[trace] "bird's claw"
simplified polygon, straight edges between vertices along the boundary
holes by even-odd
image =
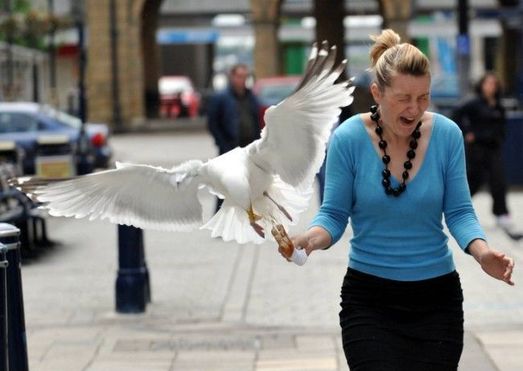
[[[262,219],[262,217],[261,216],[256,214],[251,206],[247,211],[248,217],[251,224],[252,225],[258,220]]]
[[[257,234],[263,238],[265,238],[265,235],[263,227],[257,223],[253,221],[252,220],[250,224],[253,229],[254,229]]]

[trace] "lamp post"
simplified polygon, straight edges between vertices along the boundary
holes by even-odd
[[[13,35],[11,27],[8,27],[6,34],[6,82],[5,84],[6,88],[4,92],[4,99],[9,101],[13,99],[14,84],[13,67],[13,58],[12,49],[13,39]],[[10,23],[12,23],[12,9],[11,0],[4,0],[4,11],[8,18]]]
[[[86,59],[85,46],[84,17],[84,1],[82,0],[72,1],[71,10],[71,14],[74,20],[75,26],[77,30],[78,42],[77,46],[78,48],[78,75],[79,117],[84,124],[87,116],[86,107],[85,82]]]
[[[84,24],[84,19],[85,13],[83,0],[72,1],[71,9],[71,13],[74,20],[78,36],[78,93],[78,113],[82,124],[78,143],[79,151],[79,158],[78,171],[79,175],[87,174],[93,171],[93,160],[89,157],[93,157],[89,152],[89,139],[85,131],[85,124],[87,117],[87,111],[85,85],[86,65],[85,39]]]
[[[51,98],[50,96],[51,104],[56,107],[58,103],[56,87],[56,64],[55,31],[54,24],[49,28],[48,34],[49,46],[48,44],[49,64],[49,72],[50,92]],[[47,2],[49,19],[54,22],[54,0],[48,0]]]
[[[519,58],[517,58],[518,64],[517,69],[518,73],[517,96],[519,103],[520,108],[523,108],[523,59],[522,61],[523,55],[523,23],[521,23],[523,20],[523,0],[519,0],[519,4],[518,8],[519,12],[519,46],[517,49],[519,54]]]
[[[470,62],[470,48],[469,25],[469,19],[468,15],[469,9],[469,4],[468,0],[458,0],[458,21],[457,52],[458,71],[460,95],[464,96],[468,93],[470,86],[469,78]]]
[[[110,0],[110,33],[111,57],[112,89],[112,97],[113,101],[112,108],[113,123],[116,131],[122,131],[122,123],[121,110],[120,97],[119,74],[118,44],[118,34],[117,23],[118,25],[116,2],[115,0]]]
[[[36,52],[38,41],[39,34],[41,29],[41,25],[40,20],[35,13],[28,13],[25,18],[26,26],[26,41],[28,45],[32,50],[31,66],[32,82],[32,97],[34,102],[39,102],[40,100],[39,69],[36,56]]]

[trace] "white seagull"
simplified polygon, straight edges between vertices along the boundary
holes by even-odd
[[[345,69],[346,60],[335,67],[335,47],[329,48],[325,41],[320,49],[314,45],[302,80],[294,93],[278,104],[269,108],[264,115],[266,124],[259,139],[244,148],[238,147],[227,153],[207,161],[191,160],[169,169],[142,164],[116,163],[116,169],[66,179],[24,178],[16,179],[11,183],[26,193],[31,194],[54,216],[59,216],[108,220],[113,223],[131,225],[140,228],[172,231],[189,230],[199,227],[211,230],[212,237],[220,237],[227,241],[235,240],[239,243],[260,243],[272,235],[264,231],[278,225],[287,226],[296,222],[298,214],[306,209],[312,192],[314,178],[324,160],[326,144],[333,124],[337,121],[341,108],[352,103],[354,87],[348,82],[334,83]],[[202,206],[198,198],[198,190],[204,187],[225,200],[220,209],[203,227]]]

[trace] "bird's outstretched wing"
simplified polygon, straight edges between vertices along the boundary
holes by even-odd
[[[117,163],[117,169],[104,171],[62,181],[50,182],[45,179],[31,178],[25,182],[19,179],[17,184],[12,184],[26,193],[32,193],[38,201],[42,202],[51,215],[81,218],[87,217],[91,220],[99,218],[108,220],[113,223],[131,225],[136,227],[170,231],[194,229],[202,223],[202,208],[197,196],[201,178],[199,172],[202,166],[202,161],[192,160],[170,170],[152,166],[123,163]]]
[[[275,106],[271,106],[264,115],[266,125],[262,132],[261,139],[251,144],[249,148],[249,154],[252,161],[258,166],[270,172],[278,174],[283,181],[299,189],[308,189],[312,184],[315,176],[322,164],[325,154],[325,147],[333,125],[338,119],[342,107],[350,105],[353,99],[352,95],[354,88],[347,82],[334,84],[345,68],[346,60],[337,66],[334,65],[336,52],[335,47],[329,48],[325,41],[319,51],[314,45],[303,79],[294,93]]]

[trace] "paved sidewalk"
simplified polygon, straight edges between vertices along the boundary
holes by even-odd
[[[187,233],[145,232],[146,257],[151,277],[152,301],[143,315],[121,315],[114,312],[114,288],[117,267],[116,226],[104,222],[69,219],[50,219],[49,234],[60,243],[23,266],[23,277],[29,358],[31,371],[170,371],[179,370],[190,371],[347,370],[339,336],[338,321],[339,287],[345,271],[349,231],[335,247],[312,256],[305,266],[297,267],[282,260],[273,244],[242,246],[210,238],[206,230]],[[472,259],[455,248],[455,260],[462,278],[465,297],[466,325],[465,348],[459,370],[490,371],[514,371],[523,369],[523,270],[517,269],[515,275],[516,287],[509,287],[486,276]],[[190,158],[206,159],[215,155],[211,140],[206,132],[196,132],[120,135],[113,140],[117,159],[169,166]],[[489,212],[490,200],[486,194],[480,194],[473,200],[492,245],[514,256],[519,267],[523,266],[523,243],[513,243],[496,228]],[[509,203],[518,224],[523,228],[523,193],[511,193]],[[202,192],[205,216],[210,217],[214,205],[214,198]],[[302,228],[319,206],[315,200],[298,228]]]

